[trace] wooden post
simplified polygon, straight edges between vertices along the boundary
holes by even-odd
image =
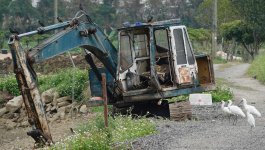
[[[106,74],[104,73],[101,74],[102,78],[102,84],[101,82],[102,86],[102,91],[104,103],[104,115],[105,127],[108,127],[108,111],[107,98],[107,94],[106,79]]]

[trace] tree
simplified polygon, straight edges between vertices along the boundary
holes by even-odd
[[[232,0],[218,0],[218,5],[217,3],[218,9],[218,13],[217,11],[218,17],[218,27],[223,23],[229,22],[234,20],[239,17],[237,15],[237,13],[233,10],[235,9],[232,4],[231,1]],[[199,4],[199,6],[197,10],[196,17],[195,17],[198,22],[202,27],[210,29],[212,25],[212,11],[212,1],[214,0],[204,0],[203,2]]]
[[[244,0],[244,3],[240,0],[232,0],[233,7],[237,8],[236,11],[240,14],[241,18],[243,21],[241,25],[242,29],[245,34],[241,33],[244,35],[243,38],[247,43],[243,44],[244,47],[248,50],[254,60],[254,56],[259,54],[259,50],[265,39],[265,1],[263,0]]]
[[[226,41],[226,42],[231,41],[234,43],[237,42],[241,44],[250,55],[252,58],[253,60],[256,54],[257,56],[257,50],[255,46],[256,42],[255,41],[255,36],[253,33],[253,28],[250,28],[248,24],[245,22],[240,20],[236,20],[231,22],[222,24],[221,27],[221,32],[222,38],[223,36]],[[261,36],[263,37],[259,39],[262,41],[264,41],[265,40],[265,36]]]
[[[23,0],[25,1],[17,0],[12,0],[14,1],[10,1],[8,5],[4,7],[7,7],[5,11],[2,15],[3,15],[3,20],[2,26],[5,30],[6,29],[10,27],[16,28],[18,31],[23,32],[30,30],[31,24],[34,17],[35,19],[38,15],[38,14],[37,10],[31,5],[31,0]]]

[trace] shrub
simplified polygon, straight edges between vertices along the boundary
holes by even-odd
[[[264,84],[265,82],[265,66],[264,68],[265,64],[265,54],[260,54],[260,55],[256,57],[256,58],[252,63],[248,70],[247,74],[251,76],[252,77],[257,77],[255,78]]]
[[[230,88],[229,88],[225,86],[217,86],[217,88],[215,90],[207,92],[204,93],[207,93],[212,94],[212,98],[213,102],[221,102],[222,100],[226,101],[233,98],[233,94]]]
[[[122,116],[120,115],[115,117],[115,119],[109,117],[109,127],[107,128],[104,127],[104,121],[102,113],[101,115],[98,115],[87,123],[83,125],[78,128],[78,133],[73,136],[67,138],[55,144],[51,149],[57,150],[62,149],[93,149],[97,150],[106,149],[119,149],[125,147],[129,148],[123,142],[130,140],[147,135],[156,133],[155,124],[150,119],[144,118],[134,119],[130,116]]]
[[[72,89],[74,92],[74,98],[77,100],[82,100],[83,96],[82,95],[83,89],[84,91],[85,86],[88,86],[87,81],[88,83],[88,73],[86,70],[74,69],[65,69],[67,70],[62,70],[57,73],[53,75],[49,75],[41,77],[39,81],[40,87],[40,89],[42,92],[51,88],[56,88],[56,89],[60,95],[61,96],[68,96],[72,95]]]
[[[88,73],[86,70],[74,69],[64,69],[66,70],[62,70],[55,74],[51,75],[44,75],[39,77],[39,87],[41,92],[45,91],[51,88],[56,88],[56,89],[60,95],[61,96],[71,96],[72,94],[72,89],[74,92],[74,97],[76,100],[80,100],[83,98],[82,93],[86,85],[87,86],[88,86],[87,81],[88,83]],[[20,93],[18,89],[18,87],[15,76],[8,76],[8,77],[0,79],[0,90],[4,90],[5,89],[11,94],[16,96],[20,95]]]
[[[6,90],[11,94],[15,96],[16,96],[20,95],[20,91],[19,91],[17,82],[15,77],[10,75],[11,76],[8,76],[4,78],[0,78],[0,89],[1,91]]]

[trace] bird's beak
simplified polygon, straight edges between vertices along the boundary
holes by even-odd
[[[238,105],[240,105],[243,101],[242,99]]]

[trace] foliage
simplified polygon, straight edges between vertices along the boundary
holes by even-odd
[[[231,89],[224,85],[220,85],[222,86],[217,86],[215,90],[207,92],[205,92],[212,95],[212,98],[213,102],[221,102],[222,100],[226,101],[233,98],[233,94],[231,90]]]
[[[222,24],[221,27],[221,32],[222,36],[226,41],[230,41],[233,40],[243,45],[246,51],[254,58],[254,55],[256,55],[260,46],[261,42],[261,41],[265,40],[265,33],[264,36],[261,37],[260,36],[258,40],[262,40],[260,41],[255,41],[257,40],[255,36],[254,31],[255,30],[246,23],[246,22],[240,20],[236,20],[231,22]],[[260,45],[254,45],[258,43],[256,42],[260,43],[259,44]]]
[[[87,123],[78,128],[78,133],[73,136],[69,137],[64,140],[60,142],[55,144],[51,149],[55,150],[64,149],[100,149],[98,150],[105,149],[120,149],[125,147],[129,148],[123,145],[123,142],[147,135],[156,133],[154,122],[152,120],[145,118],[134,119],[130,116],[115,116],[115,119],[109,117],[109,127],[107,128],[104,127],[104,123],[103,114],[98,115]]]
[[[67,96],[72,95],[72,89],[74,92],[74,98],[78,100],[80,100],[84,97],[82,97],[82,93],[86,85],[87,87],[88,83],[87,85],[88,78],[88,74],[86,70],[72,69],[65,69],[67,70],[62,70],[57,73],[53,75],[51,75],[41,76],[39,80],[40,89],[42,92],[49,89],[54,87],[59,92],[60,96]]]
[[[74,92],[74,98],[77,100],[82,100],[83,96],[82,93],[86,86],[88,86],[87,82],[88,80],[88,73],[86,70],[74,69],[65,69],[67,70],[62,70],[55,74],[51,75],[44,75],[39,77],[39,87],[41,92],[45,91],[51,88],[55,88],[59,92],[60,96],[71,96],[72,94],[72,89]],[[14,76],[9,76],[5,78],[0,78],[0,90],[4,90],[5,89],[11,94],[16,96],[20,94],[16,80]]]
[[[249,45],[248,43],[243,43],[241,42],[247,51],[248,51],[254,60],[254,55],[257,55],[262,44],[265,40],[265,14],[264,16],[265,10],[265,1],[261,0],[246,0],[243,2],[240,0],[232,0],[232,5],[240,15],[242,22],[243,22],[243,26],[241,26],[248,36],[247,36],[245,41],[249,41]]]
[[[191,40],[200,41],[209,41],[211,37],[211,32],[209,30],[201,28],[200,29],[188,28],[188,30],[189,36]]]
[[[6,90],[11,94],[15,96],[16,96],[20,95],[19,88],[18,90],[18,85],[15,77],[10,75],[11,76],[8,76],[4,78],[0,78],[0,90],[2,91]]]
[[[236,12],[234,10],[236,9],[232,7],[231,0],[217,0],[217,6],[218,6],[217,10],[218,18],[217,16],[218,22],[218,27],[223,23],[229,22],[238,18],[238,16]],[[196,19],[201,26],[209,29],[212,25],[212,16],[213,12],[212,10],[213,0],[204,0],[203,2],[199,4],[196,14]]]
[[[264,84],[265,84],[265,66],[264,68],[265,64],[265,54],[263,54],[265,53],[261,54],[254,60],[249,68],[247,73],[252,77],[256,77],[257,81],[258,80]]]

